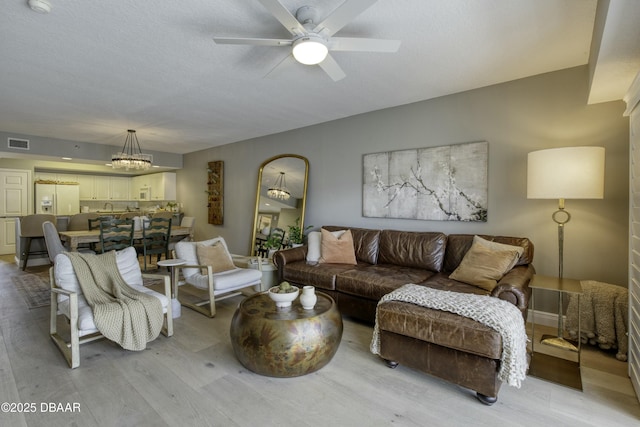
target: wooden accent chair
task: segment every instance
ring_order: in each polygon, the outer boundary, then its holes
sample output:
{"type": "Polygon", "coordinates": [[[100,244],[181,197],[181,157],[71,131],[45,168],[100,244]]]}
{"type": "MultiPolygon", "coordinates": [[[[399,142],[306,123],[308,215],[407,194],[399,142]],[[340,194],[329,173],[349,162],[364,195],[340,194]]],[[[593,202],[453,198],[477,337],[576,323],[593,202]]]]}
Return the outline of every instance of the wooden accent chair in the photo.
{"type": "MultiPolygon", "coordinates": [[[[79,345],[104,338],[95,325],[93,313],[84,296],[70,260],[65,254],[58,254],[55,258],[54,266],[50,270],[51,300],[50,323],[50,335],[53,341],[62,353],[70,367],[75,368],[80,365],[80,356],[79,345]],[[58,333],[57,324],[59,315],[64,317],[68,323],[70,332],[68,337],[63,337],[58,333]]],[[[116,262],[123,279],[130,287],[158,298],[162,305],[164,316],[163,334],[168,337],[173,335],[173,321],[171,307],[171,288],[169,276],[142,274],[139,265],[135,248],[130,247],[116,253],[116,262]],[[143,278],[150,278],[163,280],[164,286],[164,294],[158,293],[143,285],[143,278]]]]}
{"type": "MultiPolygon", "coordinates": [[[[228,250],[226,243],[221,236],[210,240],[195,242],[177,242],[175,248],[175,254],[177,258],[185,260],[187,264],[174,267],[178,276],[181,271],[185,280],[178,285],[187,285],[208,291],[208,299],[194,303],[184,301],[180,301],[182,305],[197,311],[209,317],[214,317],[216,313],[215,306],[215,299],[221,300],[241,294],[240,290],[248,287],[261,285],[262,271],[253,269],[241,268],[234,265],[231,255],[228,250]],[[216,254],[206,254],[208,252],[216,254]]],[[[179,298],[179,286],[176,291],[176,298],[179,298]]]]}

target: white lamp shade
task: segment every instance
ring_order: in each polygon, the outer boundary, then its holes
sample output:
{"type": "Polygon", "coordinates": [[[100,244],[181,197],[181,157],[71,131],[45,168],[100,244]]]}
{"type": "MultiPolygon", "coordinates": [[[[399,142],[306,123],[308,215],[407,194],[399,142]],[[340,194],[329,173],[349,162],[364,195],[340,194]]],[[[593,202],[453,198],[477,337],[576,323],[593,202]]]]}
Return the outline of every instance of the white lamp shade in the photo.
{"type": "Polygon", "coordinates": [[[527,197],[531,199],[602,199],[604,195],[604,183],[605,151],[604,147],[566,147],[536,151],[528,153],[527,188],[527,197]]]}

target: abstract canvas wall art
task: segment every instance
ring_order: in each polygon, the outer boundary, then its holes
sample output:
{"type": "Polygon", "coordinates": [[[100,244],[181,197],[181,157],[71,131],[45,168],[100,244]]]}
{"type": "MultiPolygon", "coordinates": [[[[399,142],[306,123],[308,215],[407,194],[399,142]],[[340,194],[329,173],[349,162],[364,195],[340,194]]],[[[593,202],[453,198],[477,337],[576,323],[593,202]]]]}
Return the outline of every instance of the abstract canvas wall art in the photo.
{"type": "Polygon", "coordinates": [[[488,142],[482,141],[444,146],[366,154],[363,158],[363,216],[367,217],[454,221],[476,221],[487,222],[488,142]]]}

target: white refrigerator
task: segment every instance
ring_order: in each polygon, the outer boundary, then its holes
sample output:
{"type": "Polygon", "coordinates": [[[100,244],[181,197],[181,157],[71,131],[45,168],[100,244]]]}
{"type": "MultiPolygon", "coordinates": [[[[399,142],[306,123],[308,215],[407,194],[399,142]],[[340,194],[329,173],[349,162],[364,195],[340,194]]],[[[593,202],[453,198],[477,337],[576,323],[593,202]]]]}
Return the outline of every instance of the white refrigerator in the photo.
{"type": "Polygon", "coordinates": [[[36,214],[50,214],[62,216],[76,214],[80,212],[79,184],[43,184],[37,183],[35,186],[35,201],[34,205],[36,214]]]}

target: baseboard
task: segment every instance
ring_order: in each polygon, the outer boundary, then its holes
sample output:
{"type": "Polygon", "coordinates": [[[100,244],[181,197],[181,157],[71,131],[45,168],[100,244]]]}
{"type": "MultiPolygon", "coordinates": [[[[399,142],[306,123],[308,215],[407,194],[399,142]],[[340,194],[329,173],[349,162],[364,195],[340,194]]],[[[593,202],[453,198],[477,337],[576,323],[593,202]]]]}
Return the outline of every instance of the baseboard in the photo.
{"type": "Polygon", "coordinates": [[[540,325],[552,327],[557,327],[558,323],[558,314],[554,313],[544,312],[536,310],[534,317],[533,311],[529,309],[528,314],[527,320],[531,323],[534,319],[536,325],[540,325]]]}

